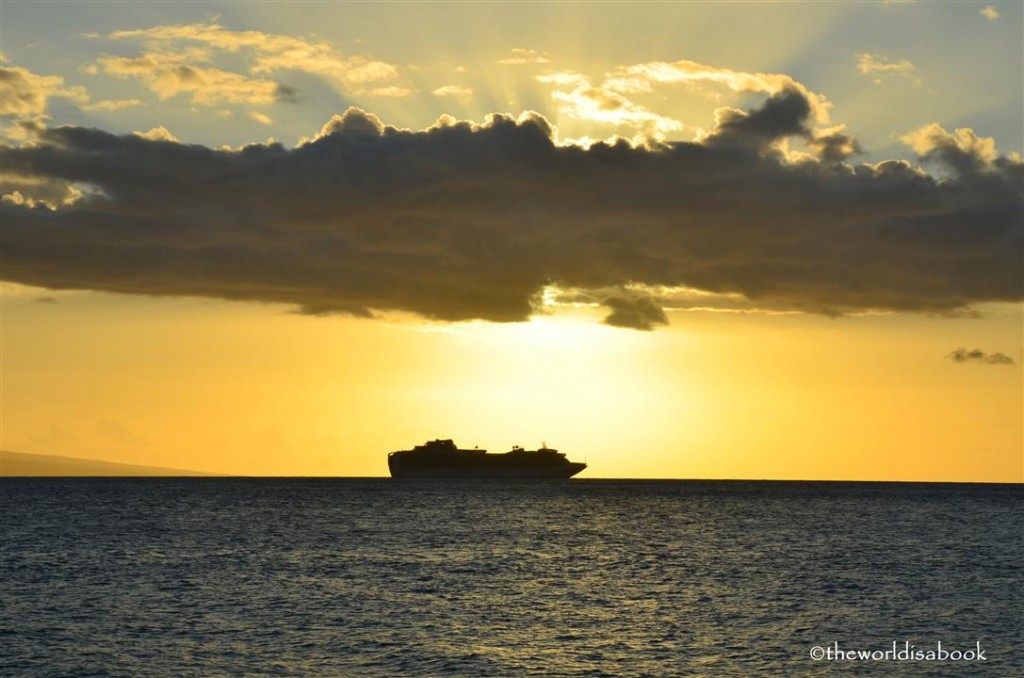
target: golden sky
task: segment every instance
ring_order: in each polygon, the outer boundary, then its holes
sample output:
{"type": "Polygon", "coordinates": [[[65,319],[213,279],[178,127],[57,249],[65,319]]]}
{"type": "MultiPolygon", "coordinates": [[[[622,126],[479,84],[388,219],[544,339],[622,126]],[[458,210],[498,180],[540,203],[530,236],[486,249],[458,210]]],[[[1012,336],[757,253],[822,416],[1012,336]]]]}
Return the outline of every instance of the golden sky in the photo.
{"type": "Polygon", "coordinates": [[[1022,280],[1022,5],[830,3],[826,5],[404,4],[257,3],[125,5],[4,2],[2,6],[3,242],[2,449],[203,471],[264,475],[385,475],[385,453],[439,437],[496,451],[545,443],[589,464],[582,477],[858,479],[1022,482],[1024,478],[1022,280]]]}

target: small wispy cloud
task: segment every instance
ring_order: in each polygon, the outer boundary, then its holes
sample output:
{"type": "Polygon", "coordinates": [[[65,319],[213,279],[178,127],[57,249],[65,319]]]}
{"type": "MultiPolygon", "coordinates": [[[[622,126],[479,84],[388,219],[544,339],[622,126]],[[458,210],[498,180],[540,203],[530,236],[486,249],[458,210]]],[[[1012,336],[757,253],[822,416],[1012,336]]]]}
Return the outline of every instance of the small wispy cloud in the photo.
{"type": "Polygon", "coordinates": [[[532,49],[524,48],[513,48],[510,52],[510,56],[498,61],[499,64],[513,65],[536,64],[546,64],[551,61],[545,53],[540,53],[532,49]]]}
{"type": "Polygon", "coordinates": [[[965,363],[972,362],[984,364],[1001,365],[1014,365],[1015,361],[1011,357],[999,352],[991,353],[987,353],[980,349],[967,350],[963,348],[959,348],[947,354],[947,358],[957,363],[965,363]]]}
{"type": "Polygon", "coordinates": [[[64,79],[60,76],[42,75],[17,66],[0,66],[0,115],[18,117],[40,115],[46,112],[49,99],[57,97],[68,99],[77,104],[82,105],[89,103],[89,96],[83,87],[65,85],[64,79]]]}
{"type": "Polygon", "coordinates": [[[979,14],[991,21],[994,21],[1000,18],[1000,14],[997,8],[994,6],[989,5],[980,10],[979,14]]]}
{"type": "Polygon", "coordinates": [[[278,82],[260,78],[250,78],[244,75],[212,67],[191,66],[180,54],[155,52],[136,57],[105,56],[98,59],[86,72],[91,74],[100,72],[117,77],[137,79],[162,100],[182,94],[189,94],[192,104],[210,106],[227,103],[261,105],[268,105],[287,97],[280,96],[278,82]]]}
{"type": "MultiPolygon", "coordinates": [[[[207,51],[214,50],[235,54],[245,52],[252,60],[249,70],[253,75],[269,74],[276,71],[298,70],[324,77],[346,88],[357,88],[362,85],[395,79],[398,74],[397,66],[358,55],[342,56],[329,44],[286,35],[265,33],[257,31],[233,31],[215,23],[199,23],[188,25],[164,25],[146,29],[114,31],[105,37],[112,40],[138,40],[160,48],[161,52],[191,46],[193,55],[208,57],[207,51]]],[[[206,60],[193,58],[188,61],[206,60]]]]}
{"type": "Polygon", "coordinates": [[[250,31],[232,31],[213,22],[187,25],[165,25],[145,29],[116,31],[104,36],[89,34],[92,38],[104,38],[108,40],[142,42],[146,51],[136,56],[102,56],[81,70],[90,75],[103,74],[136,79],[163,100],[183,93],[190,95],[192,105],[217,106],[225,104],[265,105],[280,101],[296,103],[298,94],[292,87],[276,81],[273,76],[280,72],[299,71],[319,76],[348,92],[362,94],[373,88],[385,88],[398,78],[398,69],[395,65],[358,55],[341,55],[330,44],[290,36],[250,31]],[[224,54],[245,65],[243,73],[214,67],[210,63],[224,54]]]}
{"type": "Polygon", "coordinates": [[[248,113],[248,117],[255,121],[265,125],[273,125],[273,120],[267,115],[257,111],[251,111],[248,113]]]}
{"type": "Polygon", "coordinates": [[[165,142],[180,143],[178,138],[174,135],[165,127],[161,125],[153,128],[145,132],[135,131],[132,135],[151,141],[160,141],[165,142]]]}
{"type": "Polygon", "coordinates": [[[893,76],[907,78],[916,85],[920,86],[922,82],[913,63],[905,59],[897,61],[890,60],[883,56],[866,53],[857,55],[857,65],[859,73],[872,77],[875,84],[881,85],[887,77],[893,76]]]}
{"type": "Polygon", "coordinates": [[[416,92],[408,88],[400,86],[387,86],[371,89],[368,93],[369,95],[379,97],[401,98],[410,96],[416,92]]]}
{"type": "Polygon", "coordinates": [[[454,98],[464,103],[468,101],[472,98],[474,93],[471,88],[458,85],[445,85],[432,90],[432,94],[437,97],[449,97],[454,98]]]}
{"type": "Polygon", "coordinates": [[[142,100],[134,99],[101,100],[91,104],[82,106],[83,110],[90,111],[102,111],[111,112],[143,105],[142,100]]]}

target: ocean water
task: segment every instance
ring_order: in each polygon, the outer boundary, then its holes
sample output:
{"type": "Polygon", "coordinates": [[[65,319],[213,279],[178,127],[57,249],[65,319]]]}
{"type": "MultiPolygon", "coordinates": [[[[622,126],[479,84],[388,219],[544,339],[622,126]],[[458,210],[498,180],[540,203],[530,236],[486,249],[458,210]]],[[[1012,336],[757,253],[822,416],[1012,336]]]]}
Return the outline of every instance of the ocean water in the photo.
{"type": "Polygon", "coordinates": [[[395,676],[1024,676],[1023,486],[901,484],[574,480],[569,482],[421,483],[374,479],[6,479],[0,482],[3,533],[0,556],[0,674],[14,676],[185,676],[194,675],[395,676]],[[921,659],[849,659],[845,653],[893,651],[893,643],[921,659]],[[946,652],[981,652],[985,659],[939,661],[938,642],[946,652]]]}

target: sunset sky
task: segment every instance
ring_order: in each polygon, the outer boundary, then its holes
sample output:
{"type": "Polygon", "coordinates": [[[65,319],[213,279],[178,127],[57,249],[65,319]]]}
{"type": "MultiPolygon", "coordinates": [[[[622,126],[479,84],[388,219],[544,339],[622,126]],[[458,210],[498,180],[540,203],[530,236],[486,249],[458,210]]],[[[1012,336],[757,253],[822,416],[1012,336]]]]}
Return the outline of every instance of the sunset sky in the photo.
{"type": "Polygon", "coordinates": [[[387,475],[385,453],[440,437],[498,452],[545,443],[589,464],[582,477],[1024,481],[1024,207],[1024,4],[916,2],[602,4],[398,3],[55,3],[2,1],[2,73],[2,441],[5,450],[225,473],[264,475],[387,475]]]}

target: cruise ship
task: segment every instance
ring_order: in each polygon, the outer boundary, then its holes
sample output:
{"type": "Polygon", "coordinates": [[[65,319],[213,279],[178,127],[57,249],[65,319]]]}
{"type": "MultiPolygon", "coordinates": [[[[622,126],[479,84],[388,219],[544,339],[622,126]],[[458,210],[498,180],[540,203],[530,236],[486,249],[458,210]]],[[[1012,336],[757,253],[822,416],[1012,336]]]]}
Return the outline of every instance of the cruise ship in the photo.
{"type": "Polygon", "coordinates": [[[416,446],[412,449],[392,452],[388,456],[388,466],[392,478],[449,478],[568,479],[588,467],[585,463],[569,461],[564,454],[545,446],[535,450],[527,450],[517,446],[507,453],[492,453],[479,449],[459,449],[451,439],[438,439],[416,446]]]}

